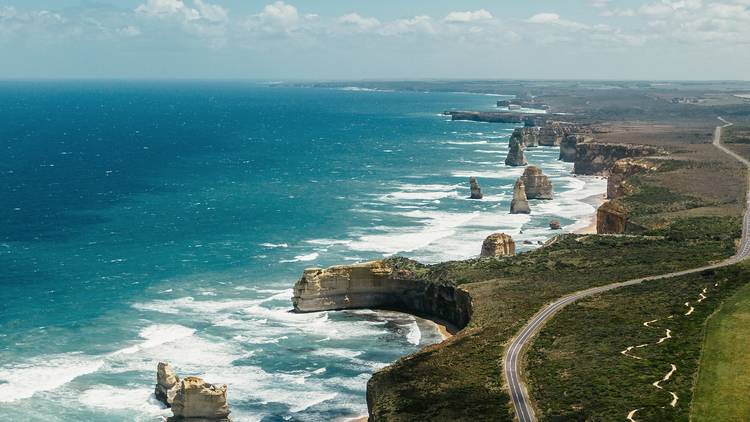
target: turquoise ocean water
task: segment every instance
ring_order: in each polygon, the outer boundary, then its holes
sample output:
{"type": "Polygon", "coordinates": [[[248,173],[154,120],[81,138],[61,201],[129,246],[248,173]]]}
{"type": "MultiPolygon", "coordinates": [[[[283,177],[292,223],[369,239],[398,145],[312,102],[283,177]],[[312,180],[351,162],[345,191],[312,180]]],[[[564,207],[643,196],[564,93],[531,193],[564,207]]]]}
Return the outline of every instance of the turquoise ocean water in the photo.
{"type": "Polygon", "coordinates": [[[553,235],[547,225],[550,218],[559,218],[567,232],[587,224],[581,220],[595,211],[582,200],[605,190],[604,180],[571,176],[572,165],[557,161],[558,148],[529,149],[526,157],[552,177],[557,197],[552,201],[532,201],[532,216],[507,214],[514,181],[524,169],[503,166],[512,125],[447,121],[440,113],[448,109],[491,109],[497,97],[459,93],[431,93],[272,87],[240,82],[1,82],[0,87],[0,413],[0,421],[150,421],[171,414],[152,399],[156,362],[170,360],[181,375],[193,374],[227,385],[236,421],[329,420],[365,414],[364,390],[371,373],[421,346],[440,341],[433,325],[408,315],[364,310],[299,315],[290,313],[291,287],[305,267],[359,262],[397,254],[428,262],[475,257],[485,236],[498,230],[512,234],[522,250],[553,235]],[[468,176],[478,176],[486,199],[468,201],[468,176]]]}

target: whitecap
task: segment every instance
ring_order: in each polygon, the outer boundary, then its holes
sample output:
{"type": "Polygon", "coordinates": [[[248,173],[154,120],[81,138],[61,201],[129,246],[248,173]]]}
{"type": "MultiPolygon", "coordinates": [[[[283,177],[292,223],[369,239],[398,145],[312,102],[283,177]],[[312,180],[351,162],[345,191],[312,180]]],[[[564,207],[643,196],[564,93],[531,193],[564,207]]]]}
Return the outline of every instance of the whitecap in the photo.
{"type": "Polygon", "coordinates": [[[71,353],[59,355],[46,355],[34,358],[26,362],[0,367],[0,384],[0,402],[10,402],[31,397],[38,392],[55,390],[81,376],[95,372],[105,363],[102,359],[80,353],[71,353]]]}

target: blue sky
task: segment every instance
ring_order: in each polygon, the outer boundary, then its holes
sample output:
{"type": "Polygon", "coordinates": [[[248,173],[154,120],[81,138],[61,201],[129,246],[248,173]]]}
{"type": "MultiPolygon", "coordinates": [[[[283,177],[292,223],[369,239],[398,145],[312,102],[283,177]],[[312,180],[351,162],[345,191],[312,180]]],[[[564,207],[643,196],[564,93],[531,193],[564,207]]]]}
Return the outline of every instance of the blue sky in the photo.
{"type": "Polygon", "coordinates": [[[750,74],[750,0],[613,0],[465,1],[325,0],[0,0],[0,78],[233,78],[275,80],[305,79],[496,78],[607,79],[747,79],[750,74]]]}

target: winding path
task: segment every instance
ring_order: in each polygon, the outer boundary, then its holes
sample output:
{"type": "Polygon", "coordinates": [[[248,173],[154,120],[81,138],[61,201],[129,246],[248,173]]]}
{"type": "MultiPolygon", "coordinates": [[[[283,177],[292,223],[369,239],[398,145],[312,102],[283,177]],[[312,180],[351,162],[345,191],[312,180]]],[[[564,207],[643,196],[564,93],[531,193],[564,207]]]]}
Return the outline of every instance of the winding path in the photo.
{"type": "MultiPolygon", "coordinates": [[[[676,277],[695,273],[710,269],[731,265],[746,258],[750,255],[750,191],[746,197],[746,210],[744,215],[741,242],[738,251],[733,257],[716,264],[692,269],[609,284],[573,293],[557,300],[534,315],[511,342],[504,355],[504,376],[510,391],[511,399],[519,422],[531,422],[536,421],[534,410],[531,404],[525,383],[520,375],[520,362],[523,354],[524,348],[542,325],[550,319],[556,312],[577,300],[607,291],[648,281],[676,277]]],[[[719,118],[725,125],[716,127],[714,134],[713,145],[742,163],[746,168],[750,170],[750,162],[721,144],[721,129],[733,125],[720,117],[719,118]]],[[[748,175],[748,189],[750,189],[750,171],[748,175]]],[[[631,413],[628,418],[632,420],[635,412],[631,413]]],[[[676,397],[673,401],[676,405],[676,397]]]]}

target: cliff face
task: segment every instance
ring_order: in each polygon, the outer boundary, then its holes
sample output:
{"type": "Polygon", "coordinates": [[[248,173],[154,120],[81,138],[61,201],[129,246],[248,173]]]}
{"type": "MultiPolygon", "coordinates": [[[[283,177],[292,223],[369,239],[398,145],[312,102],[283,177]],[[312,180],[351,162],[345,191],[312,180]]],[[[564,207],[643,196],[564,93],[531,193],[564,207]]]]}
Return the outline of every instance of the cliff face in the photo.
{"type": "Polygon", "coordinates": [[[560,146],[564,138],[569,135],[575,134],[590,133],[590,129],[585,126],[561,122],[548,122],[540,128],[538,137],[539,145],[544,146],[560,146]]]}
{"type": "Polygon", "coordinates": [[[498,112],[486,112],[464,111],[448,111],[443,114],[451,116],[451,119],[455,121],[459,120],[498,123],[524,123],[524,115],[518,113],[498,112]]]}
{"type": "Polygon", "coordinates": [[[417,278],[409,265],[420,266],[415,261],[409,261],[403,266],[405,260],[388,259],[352,265],[330,267],[326,269],[314,268],[305,270],[302,277],[294,286],[294,294],[292,300],[295,312],[303,312],[363,308],[389,309],[419,315],[434,317],[447,321],[459,328],[466,326],[471,318],[471,299],[468,293],[455,286],[447,284],[438,284],[417,278]]]}
{"type": "Polygon", "coordinates": [[[612,202],[606,202],[597,209],[597,234],[618,234],[625,233],[626,227],[628,220],[628,215],[627,210],[619,206],[612,202]]]}
{"type": "Polygon", "coordinates": [[[522,166],[527,165],[527,161],[524,155],[525,146],[519,138],[511,137],[509,141],[509,150],[505,162],[506,165],[513,166],[522,166]]]}
{"type": "Polygon", "coordinates": [[[515,255],[515,243],[511,237],[504,233],[496,233],[487,237],[483,242],[480,257],[498,257],[510,255],[515,255]]]}
{"type": "Polygon", "coordinates": [[[577,153],[577,144],[583,142],[584,137],[580,135],[566,135],[561,142],[560,147],[560,151],[559,160],[566,162],[575,162],[577,153]]]}
{"type": "Polygon", "coordinates": [[[553,199],[553,187],[549,179],[542,171],[539,167],[533,166],[529,166],[525,170],[521,178],[523,181],[525,188],[525,192],[527,199],[540,199],[549,200],[553,199]]]}
{"type": "Polygon", "coordinates": [[[642,157],[658,153],[658,149],[651,147],[638,145],[620,144],[606,144],[594,142],[589,142],[585,143],[578,143],[576,147],[576,156],[574,168],[574,174],[593,175],[599,175],[608,176],[610,170],[618,160],[625,158],[642,157]]]}
{"type": "Polygon", "coordinates": [[[613,199],[634,193],[634,187],[629,183],[627,179],[637,174],[656,170],[659,166],[650,160],[626,158],[627,159],[618,160],[610,170],[607,187],[607,198],[613,199]]]}

